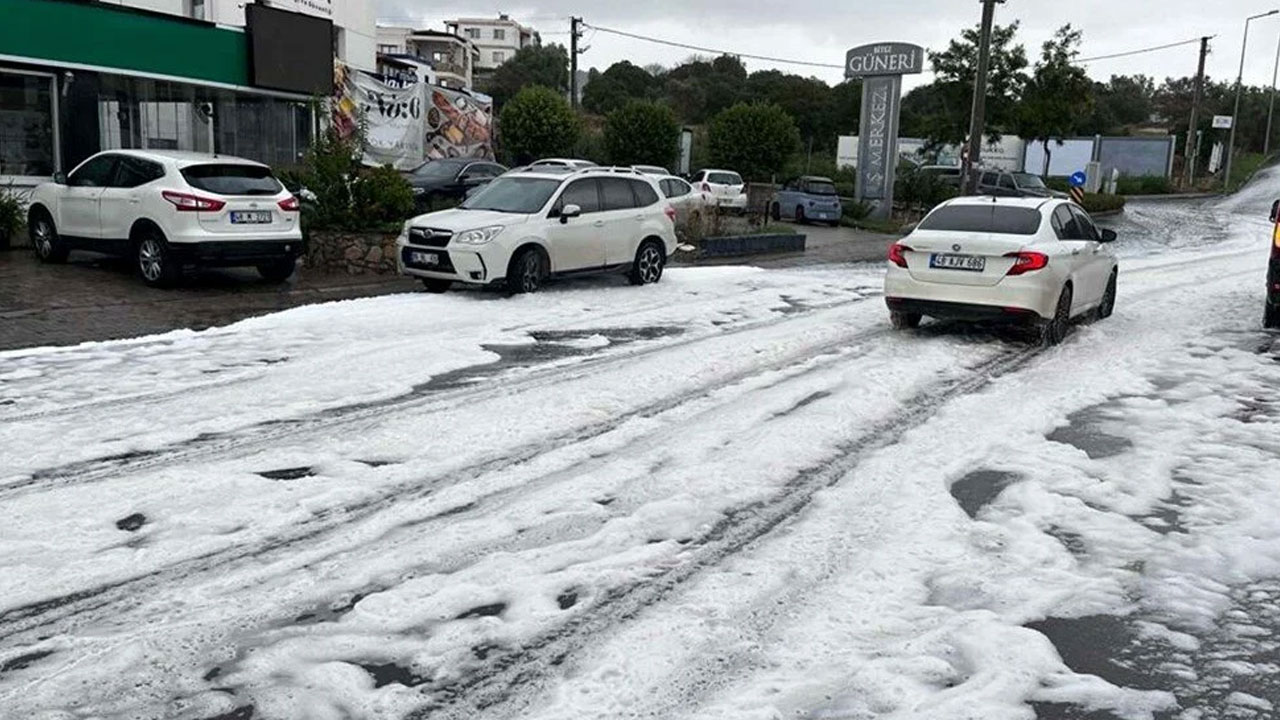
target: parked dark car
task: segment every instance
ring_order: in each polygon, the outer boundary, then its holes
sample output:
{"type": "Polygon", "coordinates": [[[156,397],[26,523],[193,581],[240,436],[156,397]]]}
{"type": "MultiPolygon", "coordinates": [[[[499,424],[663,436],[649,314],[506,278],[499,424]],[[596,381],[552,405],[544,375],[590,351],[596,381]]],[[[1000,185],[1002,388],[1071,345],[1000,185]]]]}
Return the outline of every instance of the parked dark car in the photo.
{"type": "Polygon", "coordinates": [[[1273,224],[1272,231],[1272,240],[1270,246],[1270,257],[1266,284],[1266,298],[1264,306],[1264,327],[1271,329],[1280,329],[1280,199],[1272,205],[1270,217],[1273,224]]]}
{"type": "Polygon", "coordinates": [[[1066,193],[1049,189],[1040,177],[1030,173],[985,169],[979,177],[978,194],[1002,197],[1049,197],[1065,199],[1069,197],[1066,193]]]}
{"type": "Polygon", "coordinates": [[[415,203],[419,209],[429,209],[433,202],[439,199],[450,199],[461,201],[472,190],[487,183],[507,171],[506,167],[493,162],[471,158],[447,158],[427,161],[405,175],[413,189],[415,203]]]}

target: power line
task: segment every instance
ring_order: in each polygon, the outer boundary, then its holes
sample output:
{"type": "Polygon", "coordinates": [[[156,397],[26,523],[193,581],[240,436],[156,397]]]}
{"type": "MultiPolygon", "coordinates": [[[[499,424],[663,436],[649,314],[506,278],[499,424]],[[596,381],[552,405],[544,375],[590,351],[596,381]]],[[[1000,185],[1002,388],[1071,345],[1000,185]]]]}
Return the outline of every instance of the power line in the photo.
{"type": "Polygon", "coordinates": [[[1201,42],[1201,38],[1197,37],[1192,39],[1136,50],[1080,59],[1073,61],[1074,63],[1079,64],[1130,56],[1172,48],[1201,42]]]}
{"type": "Polygon", "coordinates": [[[622,31],[590,24],[583,22],[582,24],[598,31],[673,47],[720,55],[730,55],[769,62],[816,67],[843,69],[844,65],[840,64],[822,63],[748,54],[681,43],[622,31]]]}

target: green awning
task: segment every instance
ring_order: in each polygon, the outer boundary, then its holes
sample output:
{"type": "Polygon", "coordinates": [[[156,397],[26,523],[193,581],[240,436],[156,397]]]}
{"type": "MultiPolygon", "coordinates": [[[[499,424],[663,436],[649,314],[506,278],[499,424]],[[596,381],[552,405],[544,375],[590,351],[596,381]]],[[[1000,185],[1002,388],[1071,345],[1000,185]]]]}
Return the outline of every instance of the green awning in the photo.
{"type": "Polygon", "coordinates": [[[96,2],[77,2],[69,0],[0,0],[0,62],[4,57],[88,66],[127,73],[133,72],[240,86],[249,85],[247,36],[243,33],[177,17],[134,11],[96,2]]]}

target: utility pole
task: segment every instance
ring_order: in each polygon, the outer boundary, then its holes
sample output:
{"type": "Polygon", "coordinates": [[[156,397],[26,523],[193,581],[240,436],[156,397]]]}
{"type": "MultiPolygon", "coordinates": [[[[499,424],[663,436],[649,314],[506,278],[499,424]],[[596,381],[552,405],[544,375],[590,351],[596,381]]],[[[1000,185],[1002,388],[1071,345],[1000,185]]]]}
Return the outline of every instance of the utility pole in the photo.
{"type": "Polygon", "coordinates": [[[582,53],[577,44],[583,34],[581,30],[582,18],[571,16],[570,21],[571,25],[570,36],[570,80],[571,106],[576,112],[579,104],[578,79],[578,55],[582,53]]]}
{"type": "Polygon", "coordinates": [[[1239,111],[1243,86],[1243,72],[1246,57],[1249,23],[1255,19],[1280,14],[1280,9],[1273,10],[1248,17],[1245,22],[1239,71],[1236,86],[1236,96],[1228,144],[1226,148],[1226,162],[1223,182],[1224,192],[1230,192],[1230,183],[1234,144],[1237,128],[1239,124],[1239,111]]]}
{"type": "Polygon", "coordinates": [[[990,64],[991,40],[995,6],[1005,0],[982,0],[983,7],[978,62],[975,74],[975,82],[966,162],[964,190],[967,195],[976,193],[978,178],[977,168],[979,164],[985,129],[985,111],[987,87],[987,78],[990,64]]]}
{"type": "Polygon", "coordinates": [[[1198,148],[1197,135],[1199,119],[1199,111],[1203,97],[1205,63],[1209,48],[1210,36],[1201,37],[1198,69],[1194,85],[1194,97],[1184,155],[1184,187],[1190,187],[1194,181],[1195,158],[1198,158],[1198,148]]]}

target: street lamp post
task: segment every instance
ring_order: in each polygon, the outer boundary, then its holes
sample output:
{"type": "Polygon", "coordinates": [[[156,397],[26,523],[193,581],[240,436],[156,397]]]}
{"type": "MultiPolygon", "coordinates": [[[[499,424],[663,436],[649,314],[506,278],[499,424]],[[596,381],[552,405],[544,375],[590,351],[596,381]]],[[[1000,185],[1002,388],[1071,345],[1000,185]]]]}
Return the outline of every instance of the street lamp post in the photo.
{"type": "Polygon", "coordinates": [[[1242,44],[1240,64],[1237,81],[1236,95],[1232,125],[1226,150],[1226,163],[1224,177],[1224,192],[1229,192],[1234,143],[1237,128],[1239,124],[1239,111],[1242,92],[1243,74],[1248,35],[1249,23],[1260,18],[1280,14],[1280,9],[1274,9],[1270,11],[1251,16],[1246,19],[1242,44]]]}
{"type": "Polygon", "coordinates": [[[1269,104],[1268,116],[1264,144],[1264,156],[1269,154],[1270,145],[1272,130],[1272,125],[1277,87],[1277,76],[1280,75],[1280,39],[1278,39],[1277,46],[1269,104]]]}

